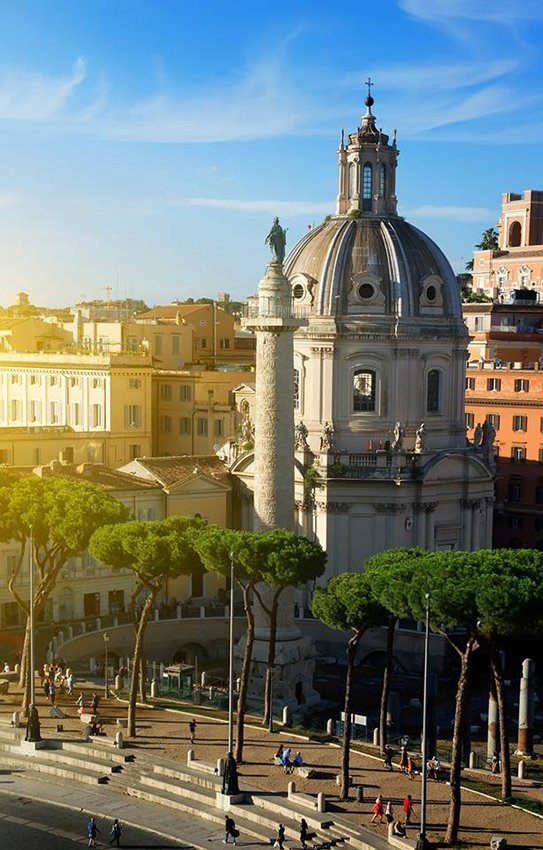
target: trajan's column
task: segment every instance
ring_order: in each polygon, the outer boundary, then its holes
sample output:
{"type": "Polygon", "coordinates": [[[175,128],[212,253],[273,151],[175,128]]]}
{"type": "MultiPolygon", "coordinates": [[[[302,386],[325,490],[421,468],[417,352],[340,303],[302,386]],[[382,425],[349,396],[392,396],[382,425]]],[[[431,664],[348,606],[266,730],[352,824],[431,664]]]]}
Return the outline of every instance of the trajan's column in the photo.
{"type": "MultiPolygon", "coordinates": [[[[256,390],[254,456],[254,495],[255,531],[269,531],[280,528],[294,531],[294,390],[293,339],[294,331],[307,322],[294,316],[291,287],[283,272],[286,240],[286,233],[276,217],[266,241],[270,245],[272,260],[259,284],[257,300],[250,305],[244,325],[256,334],[256,390]]],[[[315,651],[311,641],[302,637],[294,621],[293,593],[289,588],[282,592],[278,620],[276,654],[273,675],[273,700],[275,704],[295,706],[315,702],[319,698],[312,685],[315,651]]],[[[262,697],[267,667],[269,628],[269,618],[255,599],[255,638],[251,691],[262,697]]]]}

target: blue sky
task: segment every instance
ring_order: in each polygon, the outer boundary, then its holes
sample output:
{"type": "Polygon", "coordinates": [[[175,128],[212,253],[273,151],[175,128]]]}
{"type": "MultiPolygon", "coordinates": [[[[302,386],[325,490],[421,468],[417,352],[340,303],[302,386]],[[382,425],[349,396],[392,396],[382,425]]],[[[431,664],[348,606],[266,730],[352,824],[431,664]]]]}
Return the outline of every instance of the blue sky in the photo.
{"type": "Polygon", "coordinates": [[[226,291],[241,299],[255,290],[269,256],[264,240],[274,214],[280,216],[292,246],[311,224],[334,210],[337,187],[336,150],[341,127],[352,132],[359,123],[368,75],[374,80],[375,114],[386,133],[397,127],[400,152],[397,185],[400,213],[436,240],[459,271],[483,230],[497,222],[501,192],[543,187],[541,172],[543,125],[543,2],[539,0],[387,0],[371,4],[334,4],[320,0],[291,2],[154,0],[4,0],[0,4],[0,305],[11,304],[20,288],[29,292],[34,303],[57,305],[106,296],[103,287],[112,285],[114,297],[133,296],[154,304],[226,291]]]}

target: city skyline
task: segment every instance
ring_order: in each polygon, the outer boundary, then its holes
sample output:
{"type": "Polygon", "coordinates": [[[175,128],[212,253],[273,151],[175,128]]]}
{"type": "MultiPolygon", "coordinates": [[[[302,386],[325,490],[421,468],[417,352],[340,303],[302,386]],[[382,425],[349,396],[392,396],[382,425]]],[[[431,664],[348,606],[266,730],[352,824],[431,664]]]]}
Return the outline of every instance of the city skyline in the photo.
{"type": "Polygon", "coordinates": [[[539,67],[543,9],[535,0],[504,0],[498,8],[486,0],[435,0],[429,8],[420,0],[388,0],[369,12],[361,7],[342,14],[322,3],[276,4],[269,11],[243,1],[227,11],[218,0],[200,9],[176,3],[117,2],[115,19],[106,3],[24,2],[3,8],[0,38],[0,243],[3,260],[0,273],[0,305],[12,304],[19,289],[29,292],[32,302],[52,306],[105,297],[105,286],[111,286],[111,298],[138,297],[152,304],[227,291],[238,300],[254,292],[269,254],[263,241],[273,215],[280,215],[291,247],[311,225],[334,211],[337,188],[336,151],[341,128],[353,132],[364,110],[365,79],[374,79],[375,114],[385,133],[397,128],[399,150],[398,189],[399,213],[429,234],[444,250],[456,271],[461,271],[482,231],[498,222],[501,192],[538,188],[537,154],[543,118],[539,67]]]}

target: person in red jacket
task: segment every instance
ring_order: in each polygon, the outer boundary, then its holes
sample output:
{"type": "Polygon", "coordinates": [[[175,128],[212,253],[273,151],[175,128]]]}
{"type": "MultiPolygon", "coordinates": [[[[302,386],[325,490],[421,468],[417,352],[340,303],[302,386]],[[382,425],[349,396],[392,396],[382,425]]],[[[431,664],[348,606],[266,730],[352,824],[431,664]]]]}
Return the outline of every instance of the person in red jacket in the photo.
{"type": "Polygon", "coordinates": [[[409,793],[404,799],[403,803],[404,815],[404,821],[406,825],[410,825],[413,812],[412,796],[409,793]]]}

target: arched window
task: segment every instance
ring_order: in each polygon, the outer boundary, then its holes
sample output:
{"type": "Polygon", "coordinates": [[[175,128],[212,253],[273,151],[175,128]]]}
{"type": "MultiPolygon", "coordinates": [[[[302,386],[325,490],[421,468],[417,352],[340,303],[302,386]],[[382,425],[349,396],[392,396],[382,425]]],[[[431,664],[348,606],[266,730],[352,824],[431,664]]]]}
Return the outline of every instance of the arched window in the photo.
{"type": "Polygon", "coordinates": [[[379,177],[379,193],[383,199],[386,197],[386,168],[385,164],[381,164],[380,168],[379,177]]]}
{"type": "Polygon", "coordinates": [[[508,243],[510,247],[517,247],[521,245],[522,233],[521,223],[517,221],[511,223],[509,230],[509,236],[508,243]]]}
{"type": "Polygon", "coordinates": [[[299,411],[300,407],[300,373],[298,369],[294,369],[294,409],[299,411]]]}
{"type": "Polygon", "coordinates": [[[376,410],[376,374],[372,370],[355,370],[353,377],[353,412],[371,412],[376,410]]]}
{"type": "Polygon", "coordinates": [[[437,413],[440,409],[440,382],[441,374],[437,369],[433,369],[428,372],[427,381],[427,401],[426,408],[428,413],[437,413]]]}
{"type": "Polygon", "coordinates": [[[372,208],[372,193],[373,171],[372,164],[368,162],[364,164],[363,171],[363,179],[362,190],[363,202],[362,207],[363,211],[371,212],[372,208]]]}
{"type": "Polygon", "coordinates": [[[350,162],[348,169],[348,197],[351,198],[356,194],[356,163],[350,162]]]}

